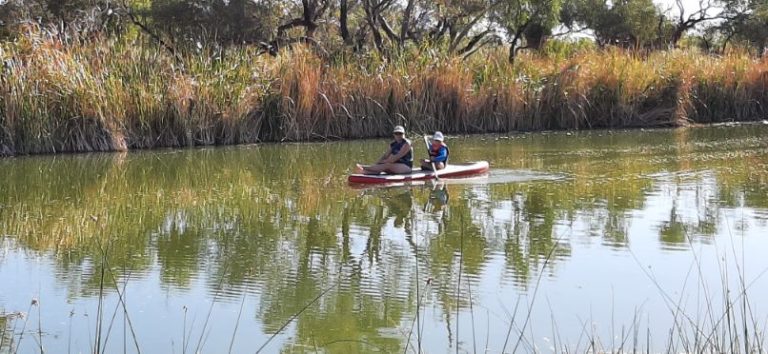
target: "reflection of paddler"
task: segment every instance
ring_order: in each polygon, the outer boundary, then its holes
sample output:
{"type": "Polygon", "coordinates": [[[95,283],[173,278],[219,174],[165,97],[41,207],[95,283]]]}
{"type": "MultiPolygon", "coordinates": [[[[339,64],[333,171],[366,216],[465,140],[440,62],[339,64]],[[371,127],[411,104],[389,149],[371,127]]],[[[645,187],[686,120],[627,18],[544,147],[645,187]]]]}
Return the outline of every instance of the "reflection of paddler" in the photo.
{"type": "Polygon", "coordinates": [[[406,189],[393,190],[399,193],[392,193],[383,198],[384,201],[388,208],[389,215],[394,217],[394,227],[401,227],[407,220],[410,216],[412,205],[412,195],[410,189],[406,188],[406,189]]]}
{"type": "Polygon", "coordinates": [[[429,202],[432,206],[432,210],[442,210],[447,203],[448,203],[449,197],[448,191],[444,183],[435,183],[435,184],[431,191],[430,190],[429,202]]]}

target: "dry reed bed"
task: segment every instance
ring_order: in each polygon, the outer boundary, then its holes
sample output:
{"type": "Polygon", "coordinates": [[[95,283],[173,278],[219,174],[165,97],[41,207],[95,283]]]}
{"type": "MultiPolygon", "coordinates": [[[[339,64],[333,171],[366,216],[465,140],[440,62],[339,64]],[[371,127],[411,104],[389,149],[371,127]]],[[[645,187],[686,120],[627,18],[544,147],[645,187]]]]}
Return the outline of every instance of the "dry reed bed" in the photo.
{"type": "Polygon", "coordinates": [[[0,78],[0,155],[96,151],[117,151],[148,148],[336,138],[361,138],[385,136],[393,124],[405,124],[417,133],[439,129],[451,133],[470,133],[593,128],[677,126],[693,123],[760,120],[766,117],[768,63],[738,52],[721,57],[678,51],[658,52],[643,56],[618,50],[585,50],[564,59],[532,55],[522,56],[514,66],[507,63],[502,52],[489,51],[465,61],[424,51],[405,54],[402,58],[387,63],[375,58],[326,60],[300,48],[276,58],[255,55],[252,48],[231,49],[225,59],[211,59],[212,55],[190,53],[177,62],[171,55],[155,47],[136,42],[101,39],[81,42],[43,31],[32,31],[15,42],[1,44],[2,74],[0,78]]]}

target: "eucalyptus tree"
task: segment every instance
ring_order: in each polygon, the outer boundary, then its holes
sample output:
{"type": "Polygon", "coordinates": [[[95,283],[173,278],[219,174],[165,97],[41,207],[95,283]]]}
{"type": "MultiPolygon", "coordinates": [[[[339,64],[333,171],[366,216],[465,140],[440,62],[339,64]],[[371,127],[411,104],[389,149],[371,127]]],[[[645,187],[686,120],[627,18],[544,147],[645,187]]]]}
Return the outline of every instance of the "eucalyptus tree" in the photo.
{"type": "Polygon", "coordinates": [[[276,23],[275,15],[279,10],[278,1],[222,0],[153,0],[142,6],[133,4],[133,14],[141,17],[145,22],[141,22],[149,28],[168,37],[169,41],[175,45],[211,43],[217,45],[231,45],[263,41],[269,38],[270,32],[276,23]]]}
{"type": "Polygon", "coordinates": [[[611,45],[629,48],[636,48],[651,45],[663,33],[668,33],[669,20],[665,18],[661,10],[650,0],[621,0],[617,1],[603,0],[571,0],[563,9],[561,16],[564,26],[572,27],[580,24],[591,30],[598,45],[602,46],[611,45]]]}
{"type": "Polygon", "coordinates": [[[723,10],[724,3],[720,0],[698,0],[697,6],[687,9],[685,7],[682,0],[675,0],[676,15],[669,15],[672,26],[671,31],[667,39],[668,43],[673,46],[676,46],[685,33],[693,29],[700,24],[716,20],[725,18],[726,14],[723,10]]]}
{"type": "Polygon", "coordinates": [[[558,24],[559,17],[563,4],[563,0],[498,0],[491,6],[490,21],[497,24],[504,30],[509,46],[508,59],[510,63],[514,61],[517,54],[520,50],[525,48],[538,49],[558,24]]]}
{"type": "Polygon", "coordinates": [[[768,0],[731,0],[726,3],[725,20],[717,28],[722,35],[723,39],[721,44],[724,49],[729,43],[734,41],[746,44],[749,47],[758,55],[763,56],[768,48],[768,0]]]}
{"type": "Polygon", "coordinates": [[[661,49],[668,47],[676,47],[685,34],[705,23],[728,18],[727,14],[723,11],[724,5],[723,0],[698,0],[695,5],[688,4],[685,7],[682,0],[676,0],[672,6],[665,10],[651,0],[623,0],[619,1],[601,0],[570,0],[563,8],[561,19],[565,26],[570,27],[580,24],[586,27],[592,31],[598,44],[602,46],[611,45],[629,48],[638,48],[661,49]]]}
{"type": "Polygon", "coordinates": [[[494,8],[500,6],[500,1],[474,0],[451,4],[446,4],[445,9],[441,14],[432,36],[438,40],[443,34],[447,34],[448,52],[453,54],[469,56],[483,46],[500,43],[500,37],[496,27],[489,19],[494,8]]]}

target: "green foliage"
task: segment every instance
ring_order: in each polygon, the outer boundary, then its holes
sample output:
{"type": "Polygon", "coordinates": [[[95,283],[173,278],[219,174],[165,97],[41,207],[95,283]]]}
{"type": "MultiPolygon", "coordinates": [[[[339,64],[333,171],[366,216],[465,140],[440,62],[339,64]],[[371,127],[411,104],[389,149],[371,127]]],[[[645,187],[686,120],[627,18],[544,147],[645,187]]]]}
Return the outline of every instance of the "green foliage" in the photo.
{"type": "Polygon", "coordinates": [[[542,54],[550,58],[562,60],[573,57],[579,53],[597,49],[594,43],[592,40],[585,38],[580,38],[573,40],[567,40],[555,39],[547,41],[542,50],[542,54]]]}
{"type": "Polygon", "coordinates": [[[543,38],[551,34],[553,29],[558,23],[558,17],[563,4],[563,0],[519,0],[517,1],[499,1],[499,4],[495,4],[491,19],[500,25],[506,33],[508,38],[513,39],[522,35],[526,41],[526,45],[537,48],[543,43],[543,38]]]}
{"type": "MultiPolygon", "coordinates": [[[[435,49],[456,56],[472,55],[483,46],[510,45],[510,57],[514,57],[519,47],[539,50],[557,27],[586,29],[601,46],[656,49],[677,43],[682,34],[709,21],[698,19],[687,25],[669,15],[651,0],[473,0],[469,1],[381,0],[313,0],[288,2],[277,0],[128,0],[119,2],[96,0],[45,0],[37,1],[7,0],[0,4],[0,40],[15,37],[31,24],[62,29],[74,27],[79,35],[103,32],[110,36],[133,36],[141,31],[165,49],[182,50],[206,46],[223,48],[244,45],[256,45],[273,55],[298,43],[311,42],[318,52],[332,57],[347,53],[364,54],[375,52],[385,58],[396,56],[406,47],[435,49]]],[[[719,48],[731,41],[749,44],[755,53],[761,53],[768,44],[768,7],[765,0],[711,0],[724,8],[723,21],[706,29],[712,35],[701,35],[701,46],[719,48]]],[[[686,9],[688,14],[706,9],[708,1],[686,9]]]]}
{"type": "Polygon", "coordinates": [[[615,2],[603,0],[575,0],[565,7],[560,19],[568,26],[583,25],[593,30],[597,41],[601,45],[617,45],[623,47],[636,47],[649,45],[655,40],[664,37],[664,33],[670,30],[671,24],[663,15],[660,9],[650,0],[623,0],[615,2]]]}
{"type": "Polygon", "coordinates": [[[733,18],[726,22],[723,26],[723,31],[731,35],[734,40],[748,43],[758,54],[762,55],[768,46],[768,1],[764,0],[748,0],[743,4],[743,8],[730,8],[733,18]]]}
{"type": "Polygon", "coordinates": [[[201,0],[192,1],[186,0],[155,0],[143,13],[150,20],[150,24],[155,28],[170,36],[176,42],[205,43],[238,44],[269,40],[271,32],[276,25],[278,19],[276,15],[280,8],[274,1],[218,0],[213,1],[201,0]]]}
{"type": "Polygon", "coordinates": [[[0,3],[0,22],[6,35],[19,30],[19,26],[25,22],[37,22],[43,25],[50,25],[66,27],[71,24],[90,25],[102,23],[107,12],[112,6],[108,3],[96,0],[70,0],[66,1],[56,0],[25,1],[20,0],[8,0],[0,3]]]}

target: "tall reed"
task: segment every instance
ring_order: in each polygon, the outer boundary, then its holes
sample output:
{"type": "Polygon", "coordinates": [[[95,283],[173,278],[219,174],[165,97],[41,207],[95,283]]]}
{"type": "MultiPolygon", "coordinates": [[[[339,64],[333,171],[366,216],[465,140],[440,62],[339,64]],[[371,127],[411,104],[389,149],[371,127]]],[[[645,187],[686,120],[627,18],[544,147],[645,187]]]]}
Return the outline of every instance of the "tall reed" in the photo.
{"type": "Polygon", "coordinates": [[[232,48],[224,58],[212,56],[207,49],[182,55],[181,61],[151,44],[114,38],[91,38],[88,42],[31,26],[17,41],[0,44],[0,59],[3,63],[0,79],[0,155],[40,153],[100,151],[277,141],[362,138],[385,136],[393,124],[403,124],[416,131],[442,130],[449,133],[467,133],[619,127],[681,126],[686,124],[764,119],[768,102],[768,63],[737,51],[718,58],[694,52],[668,51],[641,55],[616,49],[575,51],[569,56],[523,54],[513,66],[507,63],[503,51],[490,49],[466,60],[451,58],[426,50],[408,52],[389,62],[378,57],[322,58],[301,47],[282,52],[279,57],[257,56],[253,47],[232,48]]]}

